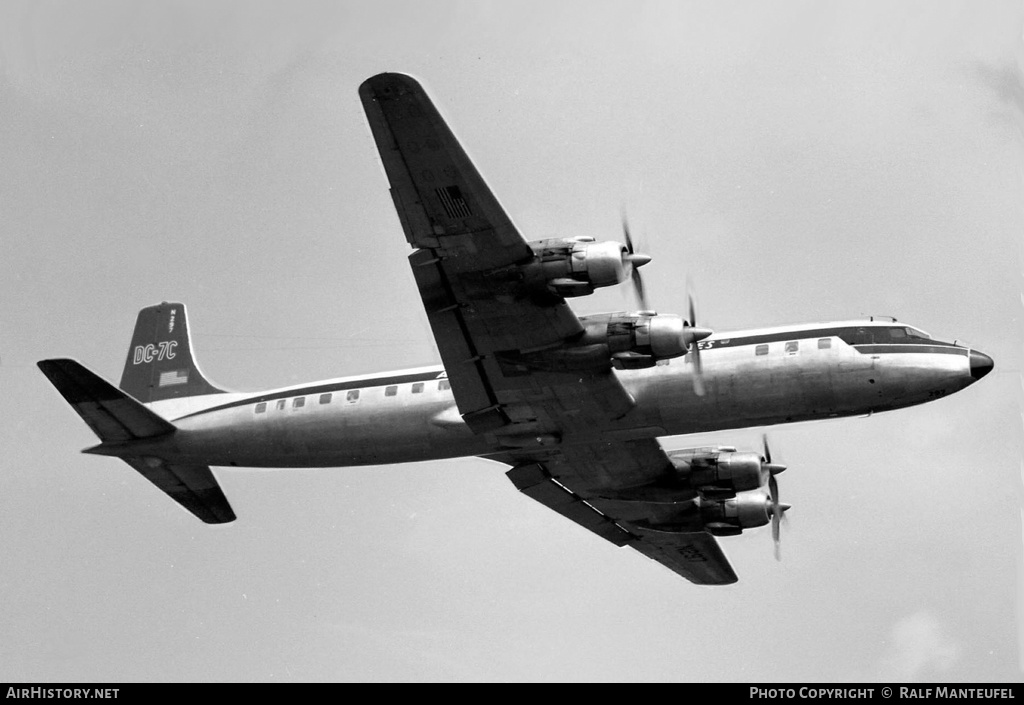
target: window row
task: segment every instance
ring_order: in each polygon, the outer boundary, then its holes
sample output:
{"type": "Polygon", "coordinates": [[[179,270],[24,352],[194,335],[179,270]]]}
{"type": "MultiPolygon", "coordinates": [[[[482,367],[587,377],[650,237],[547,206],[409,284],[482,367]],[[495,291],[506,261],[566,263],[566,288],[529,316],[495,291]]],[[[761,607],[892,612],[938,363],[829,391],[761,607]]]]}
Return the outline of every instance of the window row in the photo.
{"type": "MultiPolygon", "coordinates": [[[[345,392],[345,400],[349,403],[356,403],[359,399],[361,390],[356,389],[345,392]]],[[[297,409],[305,406],[307,397],[301,396],[291,398],[291,408],[297,409]]],[[[319,395],[318,400],[320,405],[333,403],[334,393],[328,392],[319,395]]],[[[398,396],[398,385],[390,385],[385,388],[385,397],[398,396]]],[[[418,382],[411,385],[411,392],[415,394],[424,392],[425,383],[418,382]]],[[[268,406],[268,402],[260,402],[255,405],[255,414],[266,413],[268,406]]],[[[438,391],[445,391],[450,389],[450,383],[447,379],[443,379],[438,382],[438,391]]],[[[289,399],[280,399],[275,402],[276,409],[281,410],[287,409],[289,399]]]]}
{"type": "MultiPolygon", "coordinates": [[[[799,348],[799,341],[786,341],[784,348],[785,353],[790,354],[794,354],[798,352],[799,348]]],[[[827,349],[831,348],[832,338],[821,338],[817,340],[817,349],[827,349]]],[[[760,344],[755,346],[755,356],[767,355],[769,351],[769,344],[760,344]]]]}

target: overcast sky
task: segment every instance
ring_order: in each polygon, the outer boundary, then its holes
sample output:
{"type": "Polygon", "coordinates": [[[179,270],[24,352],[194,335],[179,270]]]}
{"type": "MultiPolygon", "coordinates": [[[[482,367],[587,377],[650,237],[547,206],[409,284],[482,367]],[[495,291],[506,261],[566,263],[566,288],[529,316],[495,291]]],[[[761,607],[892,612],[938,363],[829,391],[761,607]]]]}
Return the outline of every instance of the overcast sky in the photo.
{"type": "MultiPolygon", "coordinates": [[[[0,445],[0,681],[656,680],[661,681],[1019,681],[1022,595],[1021,236],[1024,231],[1024,10],[1019,2],[162,2],[2,2],[0,9],[0,445]],[[776,564],[768,528],[721,540],[741,582],[727,588],[699,588],[633,551],[618,549],[516,492],[499,465],[475,459],[387,467],[286,471],[216,470],[239,519],[221,528],[202,525],[118,460],[78,454],[96,439],[34,366],[42,358],[70,356],[117,382],[138,308],[167,299],[188,304],[196,356],[216,384],[241,391],[432,363],[438,358],[407,262],[407,249],[356,91],[366,77],[388,69],[420,78],[527,239],[583,235],[616,239],[622,206],[653,262],[644,271],[650,301],[662,312],[684,312],[686,277],[694,280],[704,324],[722,330],[888,314],[946,340],[964,340],[994,357],[997,369],[979,384],[935,403],[873,417],[770,428],[784,500],[793,504],[776,564]]],[[[662,441],[669,449],[720,442],[756,449],[761,428],[662,441]]],[[[630,307],[628,292],[614,288],[572,303],[581,314],[630,307]]]]}

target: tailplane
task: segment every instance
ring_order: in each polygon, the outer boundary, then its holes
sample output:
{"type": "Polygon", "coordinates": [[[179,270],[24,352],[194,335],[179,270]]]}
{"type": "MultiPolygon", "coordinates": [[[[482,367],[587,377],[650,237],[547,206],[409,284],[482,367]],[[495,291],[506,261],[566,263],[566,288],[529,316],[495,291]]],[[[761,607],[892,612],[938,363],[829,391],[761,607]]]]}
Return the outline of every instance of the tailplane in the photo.
{"type": "Polygon", "coordinates": [[[40,361],[38,366],[65,399],[105,444],[116,444],[158,437],[175,431],[174,425],[72,359],[52,359],[40,361]]]}
{"type": "Polygon", "coordinates": [[[165,302],[142,309],[139,313],[119,386],[132,397],[147,404],[168,399],[220,393],[224,391],[210,384],[201,373],[193,358],[184,304],[165,302]]]}
{"type": "Polygon", "coordinates": [[[68,359],[41,360],[37,365],[65,399],[103,442],[83,452],[119,457],[179,504],[204,522],[214,524],[232,522],[236,517],[209,466],[190,462],[177,462],[161,457],[168,446],[173,447],[173,435],[177,430],[174,425],[123,391],[116,388],[74,360],[68,359]]]}

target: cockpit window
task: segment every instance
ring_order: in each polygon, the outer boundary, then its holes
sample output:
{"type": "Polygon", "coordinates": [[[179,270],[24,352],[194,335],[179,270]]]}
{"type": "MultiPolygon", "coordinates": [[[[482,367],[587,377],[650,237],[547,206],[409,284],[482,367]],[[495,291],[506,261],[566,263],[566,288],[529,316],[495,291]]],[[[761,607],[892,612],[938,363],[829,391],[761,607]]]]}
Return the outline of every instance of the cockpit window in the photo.
{"type": "Polygon", "coordinates": [[[913,344],[920,341],[931,341],[931,338],[921,331],[916,329],[904,326],[862,326],[841,329],[837,331],[839,337],[848,345],[885,344],[913,344]]]}
{"type": "Polygon", "coordinates": [[[910,342],[909,329],[903,326],[879,327],[872,329],[873,339],[873,343],[905,344],[910,342]]]}

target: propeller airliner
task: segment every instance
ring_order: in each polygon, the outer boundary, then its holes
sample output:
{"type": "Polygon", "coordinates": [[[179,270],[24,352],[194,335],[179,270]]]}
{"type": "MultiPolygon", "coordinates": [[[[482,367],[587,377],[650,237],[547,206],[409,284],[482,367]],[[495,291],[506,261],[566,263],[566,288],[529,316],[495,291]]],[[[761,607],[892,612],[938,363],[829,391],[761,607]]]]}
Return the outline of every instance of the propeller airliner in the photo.
{"type": "Polygon", "coordinates": [[[966,388],[993,369],[992,358],[964,345],[936,340],[918,328],[892,320],[861,320],[795,325],[718,333],[698,326],[691,296],[687,317],[653,312],[646,304],[639,269],[651,259],[636,251],[624,220],[624,244],[580,237],[529,242],[519,233],[419,83],[409,76],[387,72],[367,79],[358,89],[387,177],[401,227],[412,250],[409,261],[443,365],[327,380],[255,393],[228,392],[207,381],[194,360],[184,304],[163,302],[140,311],[119,386],[115,387],[72,359],[46,359],[37,365],[102,441],[83,452],[120,458],[195,516],[210,524],[232,522],[236,516],[209,466],[290,468],[362,466],[477,456],[504,464],[514,488],[614,544],[631,547],[698,585],[735,583],[737,576],[716,540],[771,523],[777,548],[780,518],[789,506],[780,502],[777,477],[786,467],[773,461],[766,438],[757,451],[718,446],[665,450],[660,437],[870,414],[928,402],[966,388]],[[630,280],[642,310],[578,316],[565,300],[630,280]]]}

